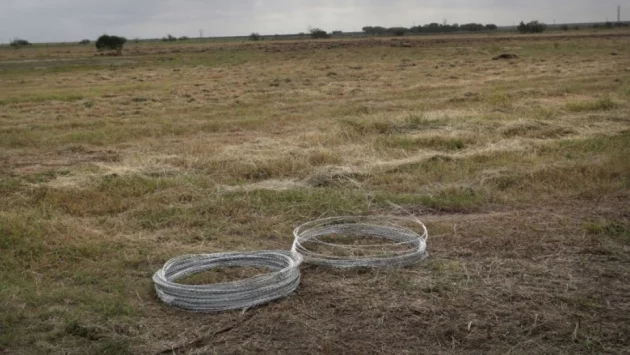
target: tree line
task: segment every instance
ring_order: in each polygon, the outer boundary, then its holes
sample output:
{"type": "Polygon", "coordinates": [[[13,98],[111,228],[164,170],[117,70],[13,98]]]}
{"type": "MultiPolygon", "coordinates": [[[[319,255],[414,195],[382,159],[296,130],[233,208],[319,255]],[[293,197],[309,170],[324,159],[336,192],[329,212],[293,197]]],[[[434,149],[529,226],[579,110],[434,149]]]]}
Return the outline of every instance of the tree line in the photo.
{"type": "Polygon", "coordinates": [[[421,26],[414,26],[409,28],[405,27],[393,27],[387,28],[379,26],[366,26],[362,28],[362,31],[371,35],[388,35],[401,36],[407,33],[449,33],[463,31],[469,32],[492,31],[497,30],[497,25],[493,24],[488,24],[484,25],[479,23],[455,24],[451,25],[447,24],[431,23],[421,26]]]}

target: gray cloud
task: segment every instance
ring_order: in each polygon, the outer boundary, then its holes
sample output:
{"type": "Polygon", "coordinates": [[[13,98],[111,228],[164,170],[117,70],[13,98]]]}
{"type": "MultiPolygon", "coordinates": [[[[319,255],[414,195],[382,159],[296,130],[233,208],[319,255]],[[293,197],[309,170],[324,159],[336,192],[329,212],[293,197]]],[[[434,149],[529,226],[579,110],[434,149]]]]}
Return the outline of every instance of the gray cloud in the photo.
{"type": "MultiPolygon", "coordinates": [[[[328,30],[358,30],[367,25],[396,26],[409,26],[446,20],[450,23],[480,22],[510,25],[521,20],[537,19],[546,22],[580,22],[613,20],[616,16],[616,7],[620,0],[504,0],[300,0],[115,0],[0,0],[0,40],[7,42],[10,38],[19,37],[34,41],[75,41],[84,38],[94,38],[103,33],[123,35],[129,38],[151,38],[160,37],[170,33],[176,36],[198,37],[198,30],[203,28],[206,36],[246,35],[252,32],[272,34],[305,32],[309,26],[318,27],[328,30]]],[[[630,3],[626,11],[630,12],[630,3]]]]}

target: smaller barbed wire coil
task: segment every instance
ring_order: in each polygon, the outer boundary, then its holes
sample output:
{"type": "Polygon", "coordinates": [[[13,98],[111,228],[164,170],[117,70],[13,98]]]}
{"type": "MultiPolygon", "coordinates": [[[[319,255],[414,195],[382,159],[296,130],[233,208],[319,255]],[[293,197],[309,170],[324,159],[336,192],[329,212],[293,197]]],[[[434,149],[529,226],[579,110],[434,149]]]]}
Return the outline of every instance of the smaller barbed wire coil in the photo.
{"type": "Polygon", "coordinates": [[[358,217],[334,217],[317,220],[306,223],[294,229],[294,240],[292,252],[302,256],[304,263],[337,268],[351,268],[366,267],[371,268],[404,267],[418,263],[428,257],[427,246],[428,232],[424,224],[414,217],[382,216],[362,216],[358,217]],[[336,242],[343,237],[385,239],[387,243],[357,244],[345,244],[336,242]],[[328,252],[317,251],[320,247],[328,252]]]}
{"type": "Polygon", "coordinates": [[[285,251],[257,251],[253,252],[243,252],[190,255],[186,255],[174,258],[166,262],[164,266],[153,275],[153,280],[158,297],[164,302],[170,306],[190,311],[209,313],[240,309],[245,309],[285,297],[294,291],[300,283],[300,272],[299,267],[302,260],[300,255],[285,251]],[[188,276],[220,267],[249,267],[267,268],[272,272],[236,281],[203,285],[190,285],[180,284],[176,281],[188,276]]]}

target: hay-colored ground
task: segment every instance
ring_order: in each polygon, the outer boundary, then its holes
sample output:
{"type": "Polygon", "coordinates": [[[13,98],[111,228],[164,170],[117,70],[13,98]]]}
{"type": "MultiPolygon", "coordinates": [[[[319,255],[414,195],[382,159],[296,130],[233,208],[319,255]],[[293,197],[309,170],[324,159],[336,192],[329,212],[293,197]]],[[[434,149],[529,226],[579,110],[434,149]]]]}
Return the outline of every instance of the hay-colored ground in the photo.
{"type": "Polygon", "coordinates": [[[337,354],[498,353],[624,353],[630,346],[630,64],[629,32],[576,32],[538,36],[433,36],[428,38],[246,43],[130,44],[121,57],[96,56],[92,48],[73,45],[0,50],[0,353],[23,354],[94,354],[317,353],[337,354]],[[167,308],[156,299],[150,277],[169,258],[185,253],[290,248],[294,226],[317,217],[352,214],[404,214],[398,206],[420,217],[429,226],[431,259],[413,268],[388,271],[337,271],[305,267],[301,288],[288,299],[251,310],[213,315],[196,315],[167,308]],[[518,54],[518,60],[492,61],[491,57],[504,52],[518,54]]]}

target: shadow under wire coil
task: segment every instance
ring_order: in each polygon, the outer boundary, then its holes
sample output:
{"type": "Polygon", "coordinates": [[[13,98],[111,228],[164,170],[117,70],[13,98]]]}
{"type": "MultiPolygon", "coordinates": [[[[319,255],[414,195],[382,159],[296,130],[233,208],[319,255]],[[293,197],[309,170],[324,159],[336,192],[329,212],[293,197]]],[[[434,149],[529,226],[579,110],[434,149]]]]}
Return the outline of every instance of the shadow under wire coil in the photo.
{"type": "Polygon", "coordinates": [[[303,224],[294,230],[294,243],[292,249],[293,254],[301,255],[305,263],[338,268],[347,268],[366,267],[371,268],[402,267],[415,264],[427,258],[426,241],[428,237],[428,232],[424,224],[415,218],[384,216],[364,217],[337,217],[321,219],[303,224]],[[368,240],[386,240],[384,244],[345,244],[338,242],[342,237],[360,238],[368,240]]]}
{"type": "Polygon", "coordinates": [[[286,251],[258,251],[246,253],[228,253],[189,255],[182,256],[171,259],[159,270],[153,275],[153,280],[158,297],[167,304],[174,307],[195,312],[215,312],[239,309],[245,309],[287,296],[297,288],[300,282],[300,273],[299,266],[302,260],[300,256],[286,251]],[[257,267],[271,269],[269,273],[236,281],[206,285],[188,285],[176,283],[176,281],[191,275],[219,267],[243,267],[245,266],[257,267]]]}

